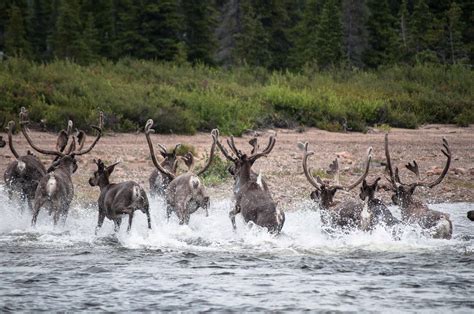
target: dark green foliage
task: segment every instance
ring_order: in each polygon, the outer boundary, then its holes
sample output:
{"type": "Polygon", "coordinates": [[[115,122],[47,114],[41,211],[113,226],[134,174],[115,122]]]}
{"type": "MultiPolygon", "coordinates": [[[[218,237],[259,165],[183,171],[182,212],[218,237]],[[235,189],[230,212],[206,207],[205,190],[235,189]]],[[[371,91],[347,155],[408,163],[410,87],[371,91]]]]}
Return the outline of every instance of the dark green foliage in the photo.
{"type": "Polygon", "coordinates": [[[55,58],[74,60],[82,65],[127,57],[151,60],[173,61],[180,65],[184,63],[232,66],[249,65],[275,70],[304,71],[312,66],[322,70],[329,67],[375,68],[389,64],[439,63],[446,64],[474,62],[474,31],[472,27],[474,7],[472,1],[390,0],[190,0],[183,1],[165,0],[104,0],[100,1],[86,0],[0,0],[0,51],[47,63],[55,58]]]}
{"type": "Polygon", "coordinates": [[[73,60],[79,63],[85,63],[91,54],[90,49],[86,44],[82,35],[83,27],[79,13],[79,4],[75,1],[62,1],[58,10],[58,14],[55,31],[52,36],[53,52],[54,56],[58,58],[65,58],[73,60]]]}
{"type": "Polygon", "coordinates": [[[319,23],[317,29],[317,36],[316,40],[317,50],[317,63],[322,68],[326,68],[330,66],[335,66],[339,65],[342,59],[342,29],[340,8],[336,0],[326,0],[320,16],[319,23]]]}
{"type": "Polygon", "coordinates": [[[212,186],[221,183],[227,179],[231,178],[228,170],[232,163],[227,160],[222,158],[216,153],[213,159],[212,163],[206,172],[202,176],[205,185],[212,186]]]}
{"type": "Polygon", "coordinates": [[[390,11],[387,0],[368,0],[368,7],[370,11],[370,15],[368,20],[369,44],[369,48],[365,54],[365,63],[370,66],[373,67],[386,64],[393,63],[395,57],[396,41],[395,20],[390,11]]]}
{"type": "Polygon", "coordinates": [[[147,2],[141,15],[141,20],[140,31],[145,44],[142,51],[138,51],[140,57],[148,59],[158,59],[170,61],[174,59],[178,53],[179,49],[179,35],[184,21],[179,13],[179,7],[176,1],[172,0],[164,0],[162,1],[145,1],[147,2]]]}
{"type": "Polygon", "coordinates": [[[23,17],[20,8],[15,5],[13,5],[10,10],[8,22],[6,26],[5,37],[5,50],[8,55],[20,57],[30,57],[31,51],[30,43],[27,39],[25,25],[23,17]]]}
{"type": "MultiPolygon", "coordinates": [[[[182,1],[182,7],[184,12],[186,24],[183,37],[186,45],[188,60],[193,63],[197,63],[214,64],[213,57],[216,42],[214,37],[215,19],[215,12],[209,1],[195,0],[182,1]]],[[[175,2],[174,0],[170,0],[171,2],[175,2]]]]}

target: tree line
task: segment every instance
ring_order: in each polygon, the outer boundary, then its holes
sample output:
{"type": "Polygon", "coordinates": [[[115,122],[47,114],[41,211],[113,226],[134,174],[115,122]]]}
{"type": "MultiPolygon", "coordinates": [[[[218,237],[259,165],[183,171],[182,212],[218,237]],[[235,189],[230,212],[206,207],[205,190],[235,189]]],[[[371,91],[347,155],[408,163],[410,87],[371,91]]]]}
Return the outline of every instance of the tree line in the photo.
{"type": "Polygon", "coordinates": [[[474,3],[470,0],[441,1],[431,0],[154,0],[5,0],[0,2],[0,50],[6,55],[44,62],[56,59],[69,59],[81,64],[90,64],[104,59],[115,60],[125,57],[163,61],[199,63],[229,67],[241,65],[258,66],[273,70],[288,69],[301,69],[308,65],[324,69],[335,67],[362,68],[376,68],[383,65],[429,62],[445,64],[472,64],[474,57],[474,3]]]}

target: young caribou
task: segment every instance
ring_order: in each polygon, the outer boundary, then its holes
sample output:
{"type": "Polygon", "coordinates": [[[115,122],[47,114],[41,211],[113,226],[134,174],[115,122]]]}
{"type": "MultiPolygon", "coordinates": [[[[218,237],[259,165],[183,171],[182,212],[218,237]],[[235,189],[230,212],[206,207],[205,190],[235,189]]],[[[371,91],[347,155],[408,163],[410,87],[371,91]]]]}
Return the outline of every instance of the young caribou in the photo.
{"type": "Polygon", "coordinates": [[[324,224],[329,224],[333,226],[347,228],[361,228],[362,218],[362,213],[364,206],[363,202],[352,200],[345,201],[339,204],[334,203],[334,196],[338,190],[350,191],[360,184],[364,180],[368,173],[370,165],[372,148],[370,147],[367,152],[367,160],[363,174],[354,182],[348,185],[341,185],[339,182],[339,167],[337,158],[331,165],[335,172],[336,184],[332,184],[322,180],[318,175],[315,179],[311,171],[308,167],[307,162],[308,157],[315,153],[312,151],[308,151],[308,142],[300,145],[303,150],[303,167],[304,173],[308,181],[315,189],[310,195],[311,199],[318,203],[321,211],[321,218],[324,224]]]}
{"type": "Polygon", "coordinates": [[[100,195],[98,201],[99,212],[98,223],[96,229],[96,234],[101,227],[106,217],[114,222],[115,226],[115,231],[119,230],[123,215],[129,214],[129,221],[127,231],[130,231],[135,210],[141,210],[147,217],[148,228],[151,229],[151,222],[148,199],[144,190],[135,181],[128,181],[120,183],[110,183],[109,178],[118,162],[106,167],[100,159],[94,161],[98,168],[89,180],[90,186],[99,186],[100,190],[100,195]]]}
{"type": "Polygon", "coordinates": [[[165,191],[165,196],[167,204],[167,217],[169,218],[171,212],[175,212],[178,217],[180,224],[188,224],[190,219],[190,215],[195,212],[199,208],[203,208],[208,216],[208,209],[210,201],[203,184],[199,178],[209,167],[212,161],[215,149],[216,142],[215,131],[212,132],[213,143],[211,147],[210,155],[206,164],[199,172],[195,173],[190,165],[188,172],[178,175],[164,168],[156,159],[153,144],[149,135],[155,131],[151,128],[154,122],[150,118],[145,125],[145,134],[149,148],[152,161],[156,168],[165,176],[169,178],[170,182],[165,191]]]}
{"type": "MultiPolygon", "coordinates": [[[[433,238],[450,239],[452,236],[453,229],[449,214],[429,209],[427,205],[418,200],[414,199],[413,195],[417,187],[425,187],[432,188],[441,183],[449,169],[451,161],[451,154],[447,140],[443,138],[443,148],[441,151],[447,158],[445,166],[440,176],[432,182],[426,182],[419,180],[410,184],[402,183],[400,179],[398,167],[393,170],[389,151],[388,134],[385,134],[385,151],[387,167],[387,171],[389,175],[388,179],[391,185],[391,189],[394,193],[392,197],[392,202],[400,207],[402,220],[407,223],[412,223],[417,224],[422,228],[429,231],[433,238]]],[[[407,169],[415,174],[418,180],[420,176],[417,161],[404,165],[407,169]]]]}
{"type": "Polygon", "coordinates": [[[28,133],[27,124],[29,123],[26,109],[22,111],[20,115],[21,127],[22,132],[31,147],[40,153],[47,155],[51,155],[56,157],[47,174],[42,177],[35,192],[32,225],[36,225],[37,217],[41,208],[45,206],[49,206],[49,215],[53,214],[54,224],[57,224],[60,218],[65,222],[74,194],[74,187],[72,181],[72,174],[78,169],[76,156],[84,155],[90,152],[101,138],[103,121],[103,113],[100,111],[99,126],[91,126],[98,131],[95,139],[87,149],[82,150],[85,140],[85,136],[76,148],[76,139],[73,135],[73,140],[65,152],[61,152],[58,145],[55,150],[42,149],[34,144],[28,133]]]}
{"type": "Polygon", "coordinates": [[[272,150],[276,141],[274,137],[270,136],[268,145],[263,151],[259,152],[256,137],[249,142],[253,147],[250,156],[237,149],[232,136],[226,141],[234,156],[230,155],[222,144],[218,140],[219,133],[217,129],[214,134],[219,148],[222,153],[233,165],[229,170],[234,179],[234,185],[235,207],[229,214],[234,229],[236,229],[235,216],[239,213],[241,213],[246,223],[250,221],[261,227],[267,228],[270,233],[278,233],[282,230],[285,220],[285,214],[281,210],[277,208],[277,203],[273,201],[271,194],[266,183],[263,178],[252,170],[253,163],[260,158],[268,156],[272,150]]]}

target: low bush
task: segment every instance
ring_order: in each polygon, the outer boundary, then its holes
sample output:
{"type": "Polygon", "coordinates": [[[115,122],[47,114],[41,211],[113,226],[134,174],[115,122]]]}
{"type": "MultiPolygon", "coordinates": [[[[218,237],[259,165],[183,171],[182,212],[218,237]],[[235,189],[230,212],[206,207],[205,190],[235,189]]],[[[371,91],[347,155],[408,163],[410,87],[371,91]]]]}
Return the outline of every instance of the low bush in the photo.
{"type": "Polygon", "coordinates": [[[47,64],[39,64],[19,59],[11,58],[0,63],[0,118],[15,119],[22,106],[29,108],[31,121],[38,123],[41,119],[48,130],[62,129],[68,119],[73,119],[77,127],[88,129],[90,124],[95,124],[98,110],[104,110],[106,127],[115,131],[135,131],[142,128],[149,117],[155,120],[155,129],[161,133],[193,134],[197,131],[207,132],[216,127],[224,134],[239,135],[249,129],[261,127],[317,127],[332,131],[341,131],[346,127],[353,131],[365,131],[367,126],[386,124],[394,127],[415,128],[422,123],[455,123],[464,126],[474,123],[474,76],[471,69],[459,65],[451,66],[439,66],[427,64],[420,64],[413,66],[393,66],[370,71],[330,70],[322,72],[308,66],[301,73],[283,72],[270,72],[261,68],[242,67],[231,69],[223,69],[197,65],[165,63],[128,59],[123,59],[114,63],[108,61],[88,66],[82,66],[66,61],[57,61],[47,64]]]}

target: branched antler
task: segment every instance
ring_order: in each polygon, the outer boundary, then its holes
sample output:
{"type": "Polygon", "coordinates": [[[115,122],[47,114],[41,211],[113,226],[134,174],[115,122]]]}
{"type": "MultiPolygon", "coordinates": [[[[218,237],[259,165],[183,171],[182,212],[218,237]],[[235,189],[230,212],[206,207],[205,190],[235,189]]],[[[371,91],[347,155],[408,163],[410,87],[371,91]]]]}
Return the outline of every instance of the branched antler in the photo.
{"type": "Polygon", "coordinates": [[[175,174],[174,174],[167,170],[157,161],[154,150],[153,144],[150,137],[150,133],[154,133],[155,131],[151,128],[154,123],[152,119],[148,119],[145,126],[145,134],[146,138],[149,148],[151,158],[154,165],[160,172],[167,176],[172,180],[176,177],[175,174]]]}

